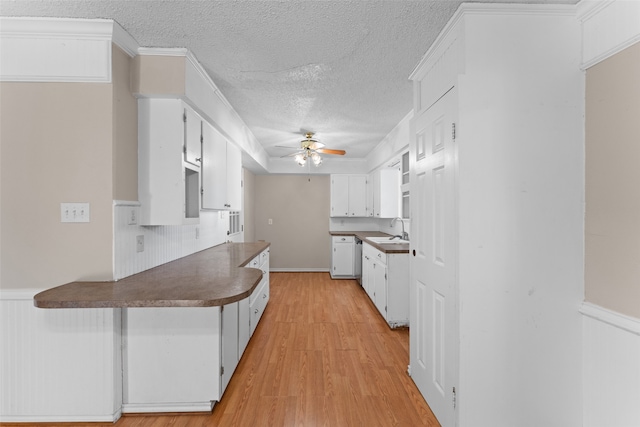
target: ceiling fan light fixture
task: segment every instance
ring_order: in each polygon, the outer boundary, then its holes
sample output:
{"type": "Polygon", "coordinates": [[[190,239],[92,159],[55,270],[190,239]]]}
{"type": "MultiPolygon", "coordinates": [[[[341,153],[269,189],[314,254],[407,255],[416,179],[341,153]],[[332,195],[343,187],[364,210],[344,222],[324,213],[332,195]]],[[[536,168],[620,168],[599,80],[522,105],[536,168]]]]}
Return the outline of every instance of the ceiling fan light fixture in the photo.
{"type": "Polygon", "coordinates": [[[298,165],[303,166],[306,164],[307,157],[301,153],[295,156],[294,159],[298,164],[298,165]]]}
{"type": "Polygon", "coordinates": [[[316,167],[320,165],[322,162],[322,158],[317,152],[313,152],[315,153],[312,153],[311,158],[313,162],[316,167]]]}

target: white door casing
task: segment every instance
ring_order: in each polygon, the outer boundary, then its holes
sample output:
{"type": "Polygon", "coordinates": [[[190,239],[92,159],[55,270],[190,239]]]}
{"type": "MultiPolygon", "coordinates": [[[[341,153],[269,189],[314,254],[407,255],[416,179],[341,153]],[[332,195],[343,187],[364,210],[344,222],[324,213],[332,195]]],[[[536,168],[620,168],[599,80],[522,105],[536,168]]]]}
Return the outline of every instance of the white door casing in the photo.
{"type": "Polygon", "coordinates": [[[453,134],[454,126],[456,90],[451,89],[431,107],[412,120],[411,159],[411,218],[412,230],[410,268],[410,294],[411,298],[410,323],[410,372],[414,381],[443,427],[454,426],[456,422],[456,395],[455,388],[459,366],[456,277],[457,265],[457,231],[456,186],[457,152],[453,134]]]}

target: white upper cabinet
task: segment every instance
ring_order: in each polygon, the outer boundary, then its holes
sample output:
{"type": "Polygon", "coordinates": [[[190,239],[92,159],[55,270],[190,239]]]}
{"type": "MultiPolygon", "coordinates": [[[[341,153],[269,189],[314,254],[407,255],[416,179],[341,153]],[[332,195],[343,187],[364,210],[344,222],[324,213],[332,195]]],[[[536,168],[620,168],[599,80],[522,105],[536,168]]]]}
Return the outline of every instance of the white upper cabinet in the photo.
{"type": "Polygon", "coordinates": [[[202,128],[202,208],[216,210],[240,210],[241,194],[241,154],[239,149],[229,142],[209,123],[203,121],[202,128]]]}
{"type": "Polygon", "coordinates": [[[373,210],[375,218],[394,218],[400,216],[400,207],[401,197],[400,188],[401,172],[396,168],[384,168],[373,173],[373,210]]]}
{"type": "Polygon", "coordinates": [[[362,174],[359,175],[342,174],[338,175],[331,175],[331,217],[367,217],[367,176],[362,174]]]}
{"type": "Polygon", "coordinates": [[[192,109],[185,107],[183,118],[185,124],[184,125],[184,161],[196,166],[200,166],[201,154],[202,121],[201,117],[195,113],[192,109]]]}
{"type": "Polygon", "coordinates": [[[138,154],[138,192],[141,205],[140,225],[171,225],[194,224],[199,222],[199,192],[200,168],[196,162],[188,162],[184,160],[187,130],[184,118],[187,107],[182,101],[174,99],[139,99],[138,154]]]}

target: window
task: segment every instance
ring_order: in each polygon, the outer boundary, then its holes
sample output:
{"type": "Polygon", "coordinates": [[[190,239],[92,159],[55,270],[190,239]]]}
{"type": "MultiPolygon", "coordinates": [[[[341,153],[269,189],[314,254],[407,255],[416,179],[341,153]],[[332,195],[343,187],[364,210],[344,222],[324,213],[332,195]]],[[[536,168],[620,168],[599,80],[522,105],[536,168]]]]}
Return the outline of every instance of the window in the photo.
{"type": "Polygon", "coordinates": [[[229,214],[229,230],[228,234],[231,235],[236,234],[241,232],[240,217],[240,211],[230,211],[229,214]]]}

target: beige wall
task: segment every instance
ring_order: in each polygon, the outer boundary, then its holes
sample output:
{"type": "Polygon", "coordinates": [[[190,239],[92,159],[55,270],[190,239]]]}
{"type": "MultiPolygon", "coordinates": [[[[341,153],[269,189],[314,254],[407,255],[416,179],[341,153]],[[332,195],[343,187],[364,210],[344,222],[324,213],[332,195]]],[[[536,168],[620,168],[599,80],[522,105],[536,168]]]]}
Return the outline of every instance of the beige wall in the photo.
{"type": "Polygon", "coordinates": [[[588,69],[586,76],[586,212],[585,235],[585,292],[587,301],[624,314],[640,318],[640,42],[588,69]]]}
{"type": "Polygon", "coordinates": [[[255,175],[255,239],[271,241],[270,267],[280,269],[329,269],[331,244],[329,232],[330,190],[329,175],[315,176],[299,175],[255,175]],[[268,225],[268,218],[273,219],[273,225],[268,225]]]}
{"type": "Polygon", "coordinates": [[[112,88],[110,84],[78,83],[0,83],[0,139],[2,155],[0,160],[1,234],[1,261],[0,288],[48,288],[78,279],[111,279],[112,271],[112,88]],[[60,202],[90,202],[91,223],[61,223],[60,202]]]}
{"type": "Polygon", "coordinates": [[[133,93],[138,93],[147,95],[160,94],[164,96],[172,94],[178,96],[184,96],[185,92],[186,71],[186,57],[172,56],[146,55],[137,55],[132,62],[132,80],[131,88],[133,93]]]}
{"type": "Polygon", "coordinates": [[[114,44],[113,49],[113,68],[112,72],[113,88],[113,167],[113,199],[117,200],[134,201],[138,200],[137,174],[138,162],[138,148],[137,141],[138,133],[137,100],[131,93],[131,64],[133,60],[114,44]]]}
{"type": "Polygon", "coordinates": [[[243,220],[244,232],[244,241],[251,242],[256,240],[255,235],[255,175],[250,171],[246,169],[243,169],[243,214],[244,222],[243,220]]]}
{"type": "Polygon", "coordinates": [[[5,289],[48,288],[77,280],[111,280],[113,276],[113,200],[137,200],[137,102],[130,92],[131,60],[121,49],[113,47],[113,83],[0,83],[0,263],[0,287],[5,289]],[[60,204],[64,202],[90,202],[91,221],[87,223],[61,223],[60,204]]]}

